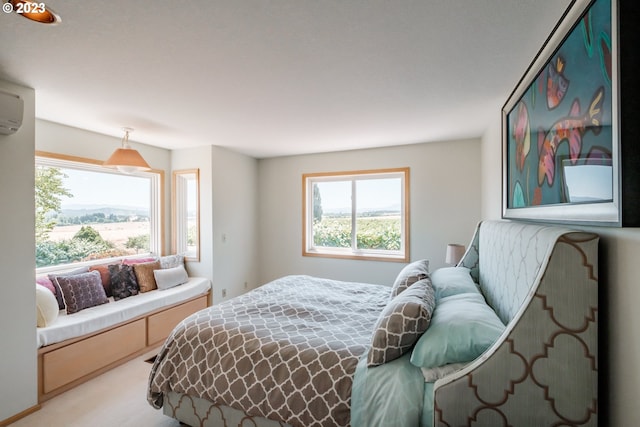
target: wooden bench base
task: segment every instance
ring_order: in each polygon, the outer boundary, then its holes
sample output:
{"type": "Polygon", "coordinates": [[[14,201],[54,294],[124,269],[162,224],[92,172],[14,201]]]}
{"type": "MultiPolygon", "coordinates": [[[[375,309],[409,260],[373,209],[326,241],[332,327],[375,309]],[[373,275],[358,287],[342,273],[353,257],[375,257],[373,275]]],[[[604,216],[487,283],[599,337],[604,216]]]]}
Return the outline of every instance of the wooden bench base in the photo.
{"type": "Polygon", "coordinates": [[[38,402],[41,403],[55,396],[161,345],[172,330],[180,321],[195,312],[208,306],[208,295],[206,294],[160,309],[156,310],[94,333],[47,346],[38,349],[38,402]]]}

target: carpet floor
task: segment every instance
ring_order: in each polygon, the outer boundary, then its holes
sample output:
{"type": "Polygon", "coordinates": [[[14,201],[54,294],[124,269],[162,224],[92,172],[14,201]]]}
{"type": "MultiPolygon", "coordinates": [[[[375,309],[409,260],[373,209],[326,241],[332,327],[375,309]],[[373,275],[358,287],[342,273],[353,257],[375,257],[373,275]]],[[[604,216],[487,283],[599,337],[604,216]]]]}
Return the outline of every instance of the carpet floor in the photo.
{"type": "Polygon", "coordinates": [[[45,402],[39,410],[11,424],[10,427],[37,427],[41,426],[56,427],[180,427],[179,422],[162,414],[162,410],[156,410],[146,402],[146,391],[151,365],[144,362],[154,355],[156,350],[128,362],[45,402]]]}

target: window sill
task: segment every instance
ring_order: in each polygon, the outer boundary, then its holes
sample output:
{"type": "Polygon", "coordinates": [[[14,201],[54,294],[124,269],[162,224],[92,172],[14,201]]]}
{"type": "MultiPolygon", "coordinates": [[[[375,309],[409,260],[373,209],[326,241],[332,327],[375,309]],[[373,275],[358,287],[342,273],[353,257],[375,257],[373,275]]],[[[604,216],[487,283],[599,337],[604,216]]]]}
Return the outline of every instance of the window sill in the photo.
{"type": "Polygon", "coordinates": [[[303,250],[302,256],[340,259],[359,260],[375,261],[394,262],[401,262],[405,263],[409,261],[409,253],[401,254],[381,254],[368,252],[364,253],[355,253],[349,250],[342,251],[338,250],[303,250]]]}

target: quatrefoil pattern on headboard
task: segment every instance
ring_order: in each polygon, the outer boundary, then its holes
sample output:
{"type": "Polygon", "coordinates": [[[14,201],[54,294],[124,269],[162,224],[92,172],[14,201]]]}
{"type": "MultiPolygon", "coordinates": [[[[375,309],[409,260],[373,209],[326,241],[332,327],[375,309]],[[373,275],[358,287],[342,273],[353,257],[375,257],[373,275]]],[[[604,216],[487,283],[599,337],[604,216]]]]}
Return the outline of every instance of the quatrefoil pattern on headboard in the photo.
{"type": "Polygon", "coordinates": [[[588,233],[574,232],[559,227],[537,226],[514,222],[493,222],[481,223],[477,237],[479,284],[488,302],[508,325],[502,339],[456,379],[444,381],[435,385],[435,426],[450,426],[597,425],[598,387],[597,327],[598,313],[598,236],[588,233]]]}

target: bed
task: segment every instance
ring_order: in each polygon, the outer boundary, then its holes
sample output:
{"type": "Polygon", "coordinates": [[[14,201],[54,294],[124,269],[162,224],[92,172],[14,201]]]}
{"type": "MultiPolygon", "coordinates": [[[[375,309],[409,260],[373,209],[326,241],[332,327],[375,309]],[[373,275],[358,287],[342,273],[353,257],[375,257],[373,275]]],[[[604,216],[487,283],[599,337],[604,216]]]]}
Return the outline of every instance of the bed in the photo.
{"type": "Polygon", "coordinates": [[[501,221],[480,222],[459,266],[429,272],[426,259],[406,265],[391,286],[337,281],[307,276],[288,276],[264,285],[249,293],[195,313],[180,323],[166,340],[152,367],[147,395],[150,404],[189,426],[404,426],[597,425],[598,236],[560,227],[501,221]]]}

